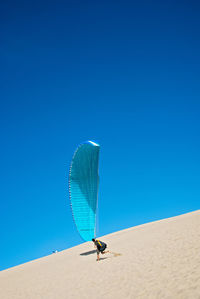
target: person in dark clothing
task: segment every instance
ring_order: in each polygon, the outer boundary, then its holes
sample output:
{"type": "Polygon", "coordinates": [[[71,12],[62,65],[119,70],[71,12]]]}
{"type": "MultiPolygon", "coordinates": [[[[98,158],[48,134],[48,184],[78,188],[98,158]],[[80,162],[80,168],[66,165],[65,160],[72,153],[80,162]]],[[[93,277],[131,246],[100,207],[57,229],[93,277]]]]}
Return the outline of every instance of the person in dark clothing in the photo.
{"type": "Polygon", "coordinates": [[[95,247],[97,248],[97,261],[98,261],[100,260],[99,255],[100,253],[103,254],[111,252],[109,251],[105,251],[106,247],[107,249],[107,244],[97,239],[92,239],[93,242],[95,247]]]}

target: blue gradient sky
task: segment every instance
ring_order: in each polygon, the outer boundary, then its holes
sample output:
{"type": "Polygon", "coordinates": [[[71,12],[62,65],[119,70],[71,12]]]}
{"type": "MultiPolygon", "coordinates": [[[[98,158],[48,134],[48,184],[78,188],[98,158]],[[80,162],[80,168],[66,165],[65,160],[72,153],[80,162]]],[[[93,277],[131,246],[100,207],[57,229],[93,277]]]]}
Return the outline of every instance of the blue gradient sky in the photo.
{"type": "Polygon", "coordinates": [[[98,229],[100,235],[144,223],[200,209],[200,118],[200,6],[198,1],[110,1],[5,1],[0,10],[1,37],[0,56],[0,85],[1,89],[0,106],[1,139],[0,156],[0,242],[0,270],[49,254],[54,250],[61,250],[79,244],[81,240],[74,226],[69,205],[68,190],[68,171],[73,152],[78,144],[87,140],[95,140],[101,145],[100,160],[100,183],[98,229]]]}

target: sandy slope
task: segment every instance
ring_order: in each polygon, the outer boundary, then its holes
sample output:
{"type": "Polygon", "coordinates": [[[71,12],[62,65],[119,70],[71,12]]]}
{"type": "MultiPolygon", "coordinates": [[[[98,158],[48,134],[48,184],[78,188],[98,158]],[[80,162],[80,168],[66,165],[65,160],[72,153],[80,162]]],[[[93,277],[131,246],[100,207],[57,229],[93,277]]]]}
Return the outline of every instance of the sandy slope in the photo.
{"type": "Polygon", "coordinates": [[[190,299],[200,298],[200,211],[196,211],[191,213],[139,226],[108,235],[100,239],[108,243],[111,250],[122,253],[122,255],[117,257],[110,255],[104,256],[100,262],[96,262],[96,254],[79,255],[83,253],[94,250],[93,245],[89,242],[53,255],[43,258],[0,272],[0,299],[25,299],[40,298],[44,299],[83,298],[146,298],[192,298],[190,299]]]}

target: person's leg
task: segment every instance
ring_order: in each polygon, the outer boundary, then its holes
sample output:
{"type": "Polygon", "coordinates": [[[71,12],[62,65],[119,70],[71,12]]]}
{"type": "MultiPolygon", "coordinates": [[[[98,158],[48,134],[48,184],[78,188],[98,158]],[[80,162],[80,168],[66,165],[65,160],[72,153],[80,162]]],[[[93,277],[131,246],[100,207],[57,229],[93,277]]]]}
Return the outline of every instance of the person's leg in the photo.
{"type": "Polygon", "coordinates": [[[97,260],[98,262],[100,260],[99,255],[100,253],[97,247],[97,260]]]}
{"type": "Polygon", "coordinates": [[[114,255],[116,258],[116,256],[120,256],[121,254],[122,253],[117,253],[109,251],[104,251],[100,253],[102,254],[109,253],[114,255]]]}
{"type": "Polygon", "coordinates": [[[104,252],[100,252],[103,254],[109,253],[111,251],[102,251],[104,252]]]}

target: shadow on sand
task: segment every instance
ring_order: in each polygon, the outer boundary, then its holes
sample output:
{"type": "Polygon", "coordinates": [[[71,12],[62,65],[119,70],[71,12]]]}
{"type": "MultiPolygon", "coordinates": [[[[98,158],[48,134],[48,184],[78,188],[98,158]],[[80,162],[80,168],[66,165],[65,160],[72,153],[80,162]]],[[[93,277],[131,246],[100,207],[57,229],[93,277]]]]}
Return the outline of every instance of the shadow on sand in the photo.
{"type": "Polygon", "coordinates": [[[108,257],[100,257],[100,261],[103,260],[110,258],[108,257]]]}
{"type": "Polygon", "coordinates": [[[92,250],[90,251],[79,254],[82,256],[85,256],[96,253],[98,251],[94,250],[92,250]]]}

